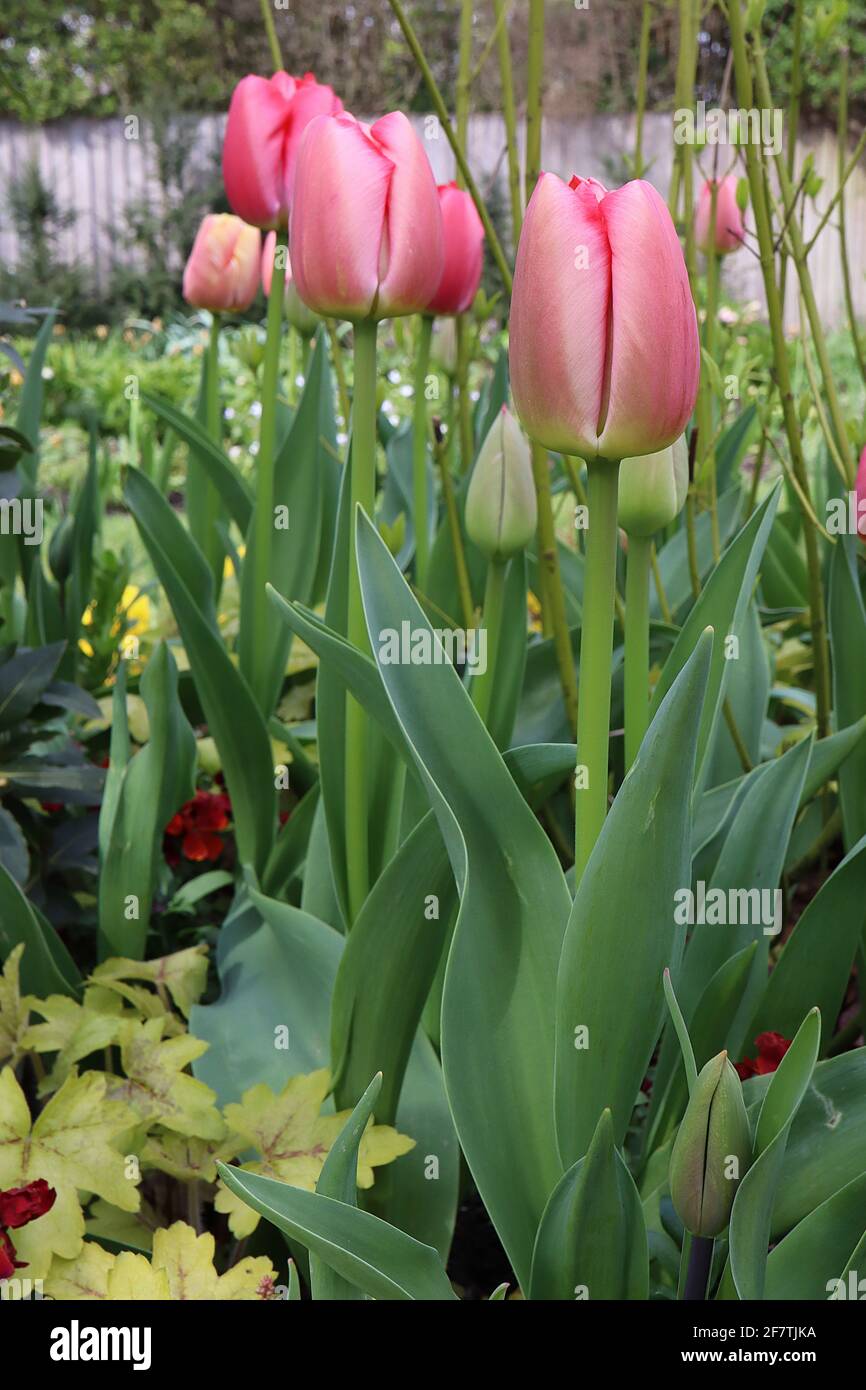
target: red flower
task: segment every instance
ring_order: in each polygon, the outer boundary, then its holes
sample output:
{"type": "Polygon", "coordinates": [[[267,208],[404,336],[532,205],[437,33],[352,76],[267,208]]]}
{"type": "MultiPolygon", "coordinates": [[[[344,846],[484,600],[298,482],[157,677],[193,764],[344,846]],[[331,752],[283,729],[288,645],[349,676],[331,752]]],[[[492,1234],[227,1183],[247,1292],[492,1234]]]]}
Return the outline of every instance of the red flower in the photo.
{"type": "Polygon", "coordinates": [[[182,850],[185,857],[193,862],[208,861],[212,862],[218,859],[223,849],[223,841],[218,834],[206,831],[190,830],[183,837],[182,850]]]}
{"type": "MultiPolygon", "coordinates": [[[[225,792],[211,793],[200,789],[169,821],[164,832],[166,837],[181,838],[181,850],[184,857],[194,862],[215,861],[220,857],[224,847],[223,841],[218,832],[229,828],[231,813],[231,801],[225,792]]],[[[170,865],[175,866],[180,860],[180,854],[174,845],[167,843],[165,847],[165,857],[170,865]]]]}
{"type": "Polygon", "coordinates": [[[758,1053],[757,1059],[746,1058],[735,1064],[735,1068],[742,1081],[754,1076],[770,1074],[776,1070],[791,1044],[790,1040],[775,1032],[764,1032],[754,1040],[758,1053]]]}
{"type": "Polygon", "coordinates": [[[0,1280],[4,1280],[14,1276],[15,1269],[25,1267],[25,1262],[17,1261],[15,1248],[9,1236],[4,1232],[0,1230],[0,1280]]]}
{"type": "Polygon", "coordinates": [[[43,1179],[39,1179],[23,1187],[0,1191],[0,1226],[13,1229],[21,1227],[43,1215],[53,1207],[56,1199],[56,1191],[43,1179]]]}

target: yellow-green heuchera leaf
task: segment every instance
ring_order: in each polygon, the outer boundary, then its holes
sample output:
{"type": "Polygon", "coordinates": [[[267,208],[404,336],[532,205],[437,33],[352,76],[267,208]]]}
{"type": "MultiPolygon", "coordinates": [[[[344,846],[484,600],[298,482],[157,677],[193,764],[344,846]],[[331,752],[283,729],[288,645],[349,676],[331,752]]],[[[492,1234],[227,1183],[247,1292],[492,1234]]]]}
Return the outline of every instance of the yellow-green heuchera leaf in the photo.
{"type": "MultiPolygon", "coordinates": [[[[321,1108],[330,1090],[330,1074],[326,1068],[291,1078],[278,1096],[264,1083],[245,1091],[240,1103],[226,1105],[224,1112],[229,1128],[240,1138],[235,1151],[255,1148],[261,1158],[242,1165],[244,1170],[277,1179],[307,1191],[314,1191],[327,1154],[351,1112],[321,1114],[321,1108]]],[[[374,1184],[373,1168],[393,1161],[413,1148],[415,1142],[389,1125],[371,1125],[364,1134],[358,1152],[358,1187],[368,1188],[374,1184]]],[[[214,1202],[217,1210],[228,1215],[232,1233],[241,1240],[257,1227],[260,1215],[221,1183],[214,1202]]]]}

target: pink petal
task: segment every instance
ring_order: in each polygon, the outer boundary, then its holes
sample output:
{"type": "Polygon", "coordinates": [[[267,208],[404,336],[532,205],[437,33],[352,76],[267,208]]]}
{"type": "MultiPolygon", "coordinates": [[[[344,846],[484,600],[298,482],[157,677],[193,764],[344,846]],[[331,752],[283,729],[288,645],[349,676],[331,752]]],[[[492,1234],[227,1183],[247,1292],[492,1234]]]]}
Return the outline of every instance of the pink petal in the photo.
{"type": "Polygon", "coordinates": [[[618,459],[655,452],[673,443],[684,430],[694,407],[698,386],[700,359],[697,321],[681,246],[667,208],[657,191],[644,180],[636,180],[607,195],[598,206],[609,238],[611,257],[612,305],[609,351],[610,363],[608,397],[600,425],[599,454],[618,459]]]}
{"type": "Polygon", "coordinates": [[[299,147],[296,176],[297,195],[291,215],[291,258],[296,288],[304,302],[319,314],[354,319],[366,318],[374,311],[379,287],[379,264],[393,164],[350,115],[318,116],[309,123],[299,147]]]}
{"type": "Polygon", "coordinates": [[[391,112],[371,127],[371,138],[394,165],[387,205],[387,240],[384,249],[376,313],[380,318],[422,311],[427,306],[437,288],[444,265],[442,220],[435,180],[426,154],[407,117],[401,112],[391,112]]]}
{"type": "Polygon", "coordinates": [[[597,427],[602,407],[610,289],[610,251],[595,187],[583,180],[573,189],[551,173],[541,175],[527,209],[516,260],[510,329],[510,364],[514,401],[528,434],[551,449],[594,459],[597,452],[597,427]]]}

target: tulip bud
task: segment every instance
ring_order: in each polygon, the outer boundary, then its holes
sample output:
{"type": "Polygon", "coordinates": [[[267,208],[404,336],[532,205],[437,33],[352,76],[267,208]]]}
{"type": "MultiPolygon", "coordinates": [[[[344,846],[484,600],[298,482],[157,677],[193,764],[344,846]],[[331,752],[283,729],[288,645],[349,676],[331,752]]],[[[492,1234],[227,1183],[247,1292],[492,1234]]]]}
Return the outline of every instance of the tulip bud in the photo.
{"type": "Polygon", "coordinates": [[[752,1142],[740,1079],[724,1051],[709,1061],[699,1074],[673,1146],[670,1165],[670,1189],[674,1208],[686,1228],[696,1236],[715,1237],[727,1227],[738,1184],[751,1164],[752,1142]]]}
{"type": "Polygon", "coordinates": [[[48,551],[49,566],[54,577],[59,584],[64,584],[68,578],[71,571],[72,551],[72,544],[74,528],[74,517],[70,514],[66,514],[59,522],[50,540],[48,551]]]}
{"type": "MultiPolygon", "coordinates": [[[[286,257],[284,299],[284,311],[286,320],[305,338],[312,337],[321,321],[318,315],[306,306],[299,296],[292,275],[291,264],[284,247],[286,257]]],[[[270,295],[276,243],[276,233],[272,231],[267,234],[262,255],[261,270],[262,286],[266,298],[270,295]]]]}
{"type": "Polygon", "coordinates": [[[857,505],[857,530],[862,541],[866,542],[866,447],[865,445],[860,458],[855,487],[857,505]]]}
{"type": "Polygon", "coordinates": [[[234,211],[248,223],[263,229],[287,227],[292,198],[296,164],[301,139],[308,124],[317,116],[339,112],[343,105],[329,86],[317,83],[311,72],[298,80],[281,70],[268,80],[254,75],[244,77],[234,90],[230,104],[223,148],[223,174],[227,197],[234,211]]]}
{"type": "Polygon", "coordinates": [[[466,312],[472,304],[480,284],[483,262],[484,229],[471,195],[451,183],[437,188],[442,216],[444,243],[444,266],[438,287],[427,308],[428,313],[438,315],[457,315],[466,312]]]}
{"type": "Polygon", "coordinates": [[[438,321],[435,327],[431,343],[431,361],[436,365],[451,379],[455,376],[457,368],[457,330],[455,321],[453,317],[447,317],[438,321]]]}
{"type": "Polygon", "coordinates": [[[296,177],[299,196],[293,208],[290,235],[293,275],[302,301],[319,314],[358,321],[391,317],[425,311],[439,285],[444,265],[442,218],[434,177],[425,152],[405,114],[393,111],[367,128],[347,113],[320,117],[310,123],[299,149],[296,177]]]}
{"type": "Polygon", "coordinates": [[[620,526],[630,535],[648,538],[675,519],[685,503],[689,482],[688,449],[684,434],[669,448],[650,455],[623,460],[619,474],[618,517],[620,526]]]}
{"type": "Polygon", "coordinates": [[[700,191],[695,217],[695,238],[698,248],[707,255],[713,250],[722,256],[737,250],[743,245],[745,235],[743,219],[738,197],[738,180],[735,175],[731,175],[716,183],[715,222],[714,230],[710,225],[712,214],[713,180],[706,181],[700,191]]]}
{"type": "Polygon", "coordinates": [[[226,311],[243,312],[250,307],[258,288],[261,237],[259,231],[231,214],[211,214],[203,218],[184,272],[182,293],[189,304],[216,313],[226,311]]]}
{"type": "Polygon", "coordinates": [[[524,548],[534,536],[537,520],[537,507],[529,446],[516,421],[504,405],[480,449],[468,489],[465,510],[466,531],[473,543],[491,560],[503,562],[524,548]]]}
{"type": "Polygon", "coordinates": [[[525,216],[516,259],[510,333],[510,364],[515,405],[528,435],[553,451],[580,456],[590,464],[598,458],[616,460],[655,452],[672,444],[685,429],[695,403],[701,369],[696,315],[680,242],[666,205],[652,185],[637,179],[610,193],[594,179],[574,179],[570,185],[547,173],[540,176],[525,216]]]}

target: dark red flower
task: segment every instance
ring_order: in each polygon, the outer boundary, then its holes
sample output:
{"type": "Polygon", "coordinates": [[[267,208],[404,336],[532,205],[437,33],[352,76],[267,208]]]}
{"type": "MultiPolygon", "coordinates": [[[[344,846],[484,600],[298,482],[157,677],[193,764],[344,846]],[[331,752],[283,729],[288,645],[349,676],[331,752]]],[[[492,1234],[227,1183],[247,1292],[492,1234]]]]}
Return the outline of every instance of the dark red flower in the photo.
{"type": "Polygon", "coordinates": [[[208,831],[191,830],[186,833],[183,839],[182,848],[184,857],[194,862],[208,861],[213,862],[219,858],[223,849],[223,841],[218,834],[208,831]]]}
{"type": "Polygon", "coordinates": [[[758,1054],[756,1059],[746,1057],[734,1065],[741,1080],[746,1080],[753,1076],[770,1074],[776,1070],[791,1044],[790,1040],[775,1032],[763,1032],[754,1041],[758,1054]]]}
{"type": "Polygon", "coordinates": [[[231,815],[231,801],[225,792],[210,793],[199,789],[192,799],[183,805],[167,824],[164,834],[168,839],[164,849],[166,861],[174,867],[181,860],[177,848],[170,843],[171,837],[181,838],[180,850],[185,858],[194,862],[214,861],[220,857],[225,846],[218,832],[229,828],[231,815]]]}
{"type": "Polygon", "coordinates": [[[0,1231],[0,1281],[14,1276],[15,1269],[25,1267],[25,1262],[16,1260],[16,1251],[11,1239],[4,1231],[0,1231]]]}
{"type": "Polygon", "coordinates": [[[52,1208],[56,1199],[56,1191],[43,1179],[38,1179],[23,1187],[0,1191],[0,1226],[12,1229],[21,1227],[43,1215],[52,1208]]]}
{"type": "Polygon", "coordinates": [[[64,809],[64,804],[59,802],[43,801],[40,804],[43,810],[49,814],[54,814],[64,809]]]}

